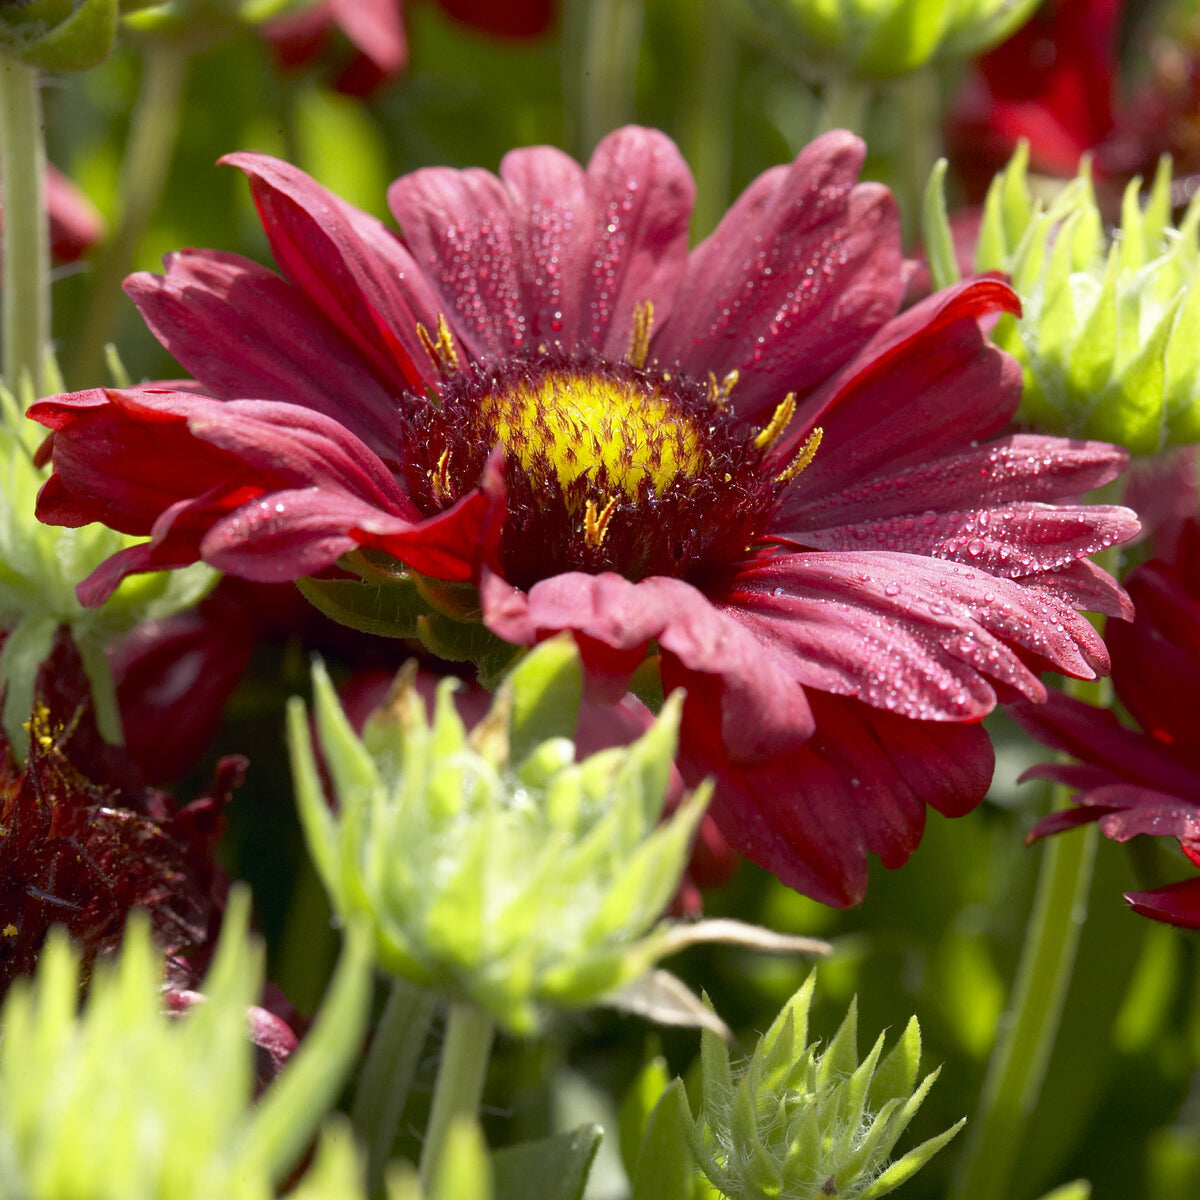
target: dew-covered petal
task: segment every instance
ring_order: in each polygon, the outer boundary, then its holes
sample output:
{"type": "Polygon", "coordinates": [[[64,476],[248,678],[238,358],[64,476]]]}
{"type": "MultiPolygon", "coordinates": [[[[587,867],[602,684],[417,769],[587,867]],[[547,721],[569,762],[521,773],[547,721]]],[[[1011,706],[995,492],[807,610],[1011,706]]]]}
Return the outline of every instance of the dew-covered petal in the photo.
{"type": "Polygon", "coordinates": [[[1188,928],[1200,928],[1200,878],[1194,878],[1151,890],[1125,892],[1124,897],[1140,915],[1188,928]]]}
{"type": "Polygon", "coordinates": [[[720,740],[702,708],[686,712],[681,737],[680,763],[689,781],[714,773],[717,785],[711,812],[723,834],[738,851],[771,871],[787,884],[823,902],[842,908],[860,901],[867,887],[867,853],[878,854],[887,867],[900,867],[920,841],[927,803],[950,815],[963,815],[982,799],[990,783],[994,759],[988,737],[979,725],[919,722],[885,713],[856,701],[811,691],[809,695],[817,731],[801,748],[758,765],[740,767],[721,758],[720,740]]]}
{"type": "MultiPolygon", "coordinates": [[[[817,460],[801,476],[785,502],[776,530],[796,532],[891,519],[993,507],[1022,502],[1048,502],[1061,498],[1082,496],[1117,477],[1128,463],[1128,451],[1110,444],[1019,434],[976,446],[964,440],[948,452],[933,454],[897,469],[892,461],[884,460],[881,471],[844,481],[842,485],[820,490],[804,479],[810,469],[815,472],[817,460]]],[[[818,458],[836,449],[831,440],[823,438],[818,458]]]]}
{"type": "Polygon", "coordinates": [[[695,192],[690,175],[674,143],[656,131],[631,127],[612,133],[599,144],[586,171],[562,152],[546,146],[511,151],[502,162],[500,179],[479,169],[426,168],[398,179],[389,190],[389,202],[415,258],[427,274],[447,314],[474,355],[506,356],[517,350],[557,341],[569,349],[589,347],[620,358],[627,350],[636,304],[651,301],[660,321],[665,317],[687,254],[687,228],[695,192]]]}
{"type": "Polygon", "coordinates": [[[274,257],[284,274],[365,357],[376,375],[400,393],[409,388],[420,390],[432,367],[417,332],[418,323],[435,331],[439,309],[434,294],[399,238],[379,221],[341,200],[294,166],[260,153],[239,152],[220,159],[246,172],[274,257]]]}
{"type": "Polygon", "coordinates": [[[968,567],[904,554],[814,552],[762,558],[743,567],[730,585],[715,600],[777,651],[787,670],[805,685],[859,698],[872,705],[914,719],[963,721],[983,716],[996,704],[996,684],[1040,700],[1045,691],[1030,663],[1089,678],[1108,665],[1103,643],[1089,623],[1056,597],[968,567]]]}
{"type": "Polygon", "coordinates": [[[76,527],[99,521],[124,533],[147,535],[162,512],[178,501],[200,496],[219,484],[235,486],[246,473],[234,454],[200,440],[188,427],[188,417],[210,405],[220,410],[223,402],[194,394],[137,389],[96,389],[44,399],[31,406],[28,416],[54,430],[53,453],[54,472],[39,494],[37,515],[45,523],[76,527]]]}
{"type": "Polygon", "coordinates": [[[819,550],[854,551],[882,549],[966,563],[1001,577],[1018,579],[1035,573],[1057,571],[1080,559],[1135,536],[1141,526],[1131,510],[1113,506],[1055,506],[1038,503],[1016,503],[974,511],[927,512],[872,520],[838,527],[805,531],[785,530],[785,534],[819,550]]]}
{"type": "Polygon", "coordinates": [[[411,520],[418,516],[410,500],[377,456],[334,418],[295,405],[263,400],[235,400],[199,408],[189,416],[189,428],[198,438],[226,450],[256,470],[267,471],[291,485],[334,487],[411,520]]]}
{"type": "Polygon", "coordinates": [[[788,390],[804,395],[844,364],[897,310],[904,289],[898,215],[892,195],[880,185],[856,183],[866,147],[851,134],[839,130],[820,137],[803,150],[791,165],[770,169],[749,185],[712,234],[693,251],[673,314],[653,342],[652,355],[665,367],[678,362],[686,373],[702,380],[710,369],[720,378],[734,369],[741,375],[735,393],[739,416],[750,422],[771,411],[788,390]]]}
{"type": "Polygon", "coordinates": [[[780,441],[780,455],[787,457],[815,424],[825,431],[815,459],[797,478],[787,505],[801,505],[877,477],[887,478],[902,469],[967,449],[972,442],[994,435],[1012,418],[1021,394],[1022,376],[1017,361],[988,343],[979,329],[979,316],[1016,303],[1012,290],[995,279],[980,279],[940,293],[891,322],[837,377],[799,408],[786,437],[780,441]]]}
{"type": "Polygon", "coordinates": [[[684,686],[705,688],[714,712],[719,713],[724,747],[732,760],[752,761],[799,744],[812,731],[811,719],[803,690],[780,668],[772,653],[747,630],[718,610],[696,589],[680,580],[654,577],[634,583],[612,573],[593,575],[571,572],[536,583],[526,595],[488,572],[480,591],[484,623],[498,636],[515,644],[529,644],[566,629],[590,641],[594,661],[597,646],[613,651],[611,676],[622,675],[624,687],[651,639],[656,639],[664,657],[672,660],[684,686]]]}
{"type": "Polygon", "coordinates": [[[208,393],[226,399],[245,397],[285,401],[310,408],[336,419],[378,453],[394,455],[399,450],[395,390],[373,373],[357,348],[336,330],[302,293],[273,272],[239,256],[215,251],[186,250],[166,256],[164,276],[141,272],[128,277],[124,287],[154,335],[208,393]]]}

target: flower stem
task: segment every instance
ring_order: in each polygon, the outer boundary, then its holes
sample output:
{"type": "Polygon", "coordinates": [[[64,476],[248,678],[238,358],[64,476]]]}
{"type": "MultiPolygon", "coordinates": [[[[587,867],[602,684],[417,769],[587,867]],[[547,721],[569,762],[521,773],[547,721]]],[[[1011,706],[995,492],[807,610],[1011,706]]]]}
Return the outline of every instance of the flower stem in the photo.
{"type": "Polygon", "coordinates": [[[696,12],[680,31],[688,40],[688,76],[684,88],[681,108],[683,124],[680,143],[696,181],[696,205],[693,213],[692,234],[697,240],[712,232],[728,205],[733,155],[735,106],[729,100],[735,93],[738,41],[723,17],[721,0],[695,0],[696,12]]]}
{"type": "Polygon", "coordinates": [[[45,194],[45,163],[44,130],[36,68],[5,56],[0,59],[0,178],[3,184],[4,215],[3,248],[3,375],[10,389],[18,395],[22,378],[27,375],[36,395],[41,395],[45,357],[50,341],[49,244],[45,194]]]}
{"type": "MultiPolygon", "coordinates": [[[[1084,923],[1100,833],[1095,825],[1044,842],[1043,856],[1008,1013],[1001,1023],[982,1091],[979,1111],[973,1120],[948,1200],[1007,1200],[1026,1126],[1035,1109],[1057,1035],[1084,923]]],[[[1106,707],[1112,700],[1111,680],[1067,680],[1065,691],[1073,697],[1106,707]]],[[[1120,566],[1118,546],[1093,556],[1096,563],[1116,575],[1120,566]]],[[[1060,784],[1051,788],[1051,809],[1065,808],[1072,790],[1060,784]]],[[[1102,490],[1090,497],[1099,503],[1114,498],[1102,490]]]]}
{"type": "Polygon", "coordinates": [[[643,0],[577,0],[575,6],[580,52],[578,58],[578,77],[570,90],[575,93],[578,113],[574,134],[578,138],[580,155],[588,155],[605,134],[626,123],[633,113],[636,90],[636,76],[643,22],[643,0]]]}
{"type": "Polygon", "coordinates": [[[72,376],[81,386],[96,384],[104,367],[106,344],[111,341],[121,307],[121,286],[131,268],[138,245],[160,199],[178,138],[191,49],[182,42],[157,38],[145,47],[142,84],[132,117],[122,173],[122,207],[116,229],[99,259],[93,277],[89,304],[76,345],[72,376]]]}
{"type": "Polygon", "coordinates": [[[433,1102],[420,1159],[419,1174],[427,1195],[431,1195],[433,1182],[437,1177],[449,1127],[456,1116],[473,1117],[477,1112],[485,1078],[495,1024],[484,1011],[469,1003],[456,1001],[451,1004],[443,1050],[434,1091],[433,1102]]]}
{"type": "Polygon", "coordinates": [[[368,1159],[368,1192],[375,1193],[382,1185],[384,1172],[434,1011],[435,994],[401,979],[396,979],[374,1033],[355,1094],[351,1117],[359,1142],[366,1148],[368,1159]]]}
{"type": "Polygon", "coordinates": [[[821,90],[821,98],[815,133],[819,134],[835,129],[844,129],[865,136],[867,118],[872,96],[871,85],[847,78],[835,77],[824,83],[821,90]]]}
{"type": "Polygon", "coordinates": [[[892,86],[895,100],[897,177],[896,185],[900,206],[905,244],[911,244],[918,234],[925,190],[931,173],[940,153],[940,136],[941,110],[937,76],[931,69],[922,69],[896,80],[892,86]]]}

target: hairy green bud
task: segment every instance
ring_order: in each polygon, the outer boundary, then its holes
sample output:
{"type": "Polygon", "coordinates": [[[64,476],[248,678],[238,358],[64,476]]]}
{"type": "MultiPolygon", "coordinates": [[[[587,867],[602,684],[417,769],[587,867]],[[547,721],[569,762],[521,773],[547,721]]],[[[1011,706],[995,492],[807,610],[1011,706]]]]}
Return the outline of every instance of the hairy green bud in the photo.
{"type": "Polygon", "coordinates": [[[1029,19],[1040,0],[842,0],[732,0],[733,8],[753,35],[794,60],[805,74],[813,78],[847,77],[863,80],[882,80],[901,76],[932,63],[968,60],[1006,38],[1029,19]]]}
{"type": "Polygon", "coordinates": [[[350,727],[322,667],[314,667],[315,724],[337,805],[332,811],[322,789],[304,704],[294,699],[289,708],[289,739],[298,803],[309,850],[336,912],[345,920],[364,914],[374,931],[379,963],[389,972],[458,999],[473,1002],[515,1033],[534,1031],[542,1005],[586,1006],[608,998],[639,978],[670,948],[670,926],[659,920],[678,885],[709,791],[704,787],[659,825],[676,742],[681,697],[669,698],[656,724],[637,742],[575,762],[572,742],[583,678],[575,643],[567,635],[544,643],[525,657],[503,682],[490,713],[469,732],[455,709],[452,679],[439,685],[432,721],[414,687],[415,665],[401,673],[387,703],[370,719],[360,739],[350,727]]]}
{"type": "MultiPolygon", "coordinates": [[[[247,1009],[258,1000],[262,984],[262,947],[247,938],[249,894],[239,888],[231,894],[216,955],[202,986],[203,998],[180,1017],[162,1010],[162,958],[153,947],[148,923],[141,914],[132,918],[119,954],[96,965],[83,1009],[79,1011],[79,957],[60,928],[49,937],[35,977],[14,982],[0,1012],[0,1199],[5,1200],[124,1200],[137,1196],[168,1200],[268,1200],[305,1150],[323,1113],[332,1105],[359,1047],[370,999],[369,945],[364,932],[353,930],[317,1021],[278,1079],[254,1102],[254,1047],[249,1036],[247,1009]]],[[[354,1173],[344,1145],[322,1147],[311,1179],[296,1195],[309,1200],[353,1200],[345,1185],[354,1173]]]]}
{"type": "MultiPolygon", "coordinates": [[[[684,1108],[684,1132],[703,1173],[728,1200],[827,1200],[877,1200],[905,1182],[956,1134],[965,1120],[889,1162],[892,1152],[938,1075],[936,1070],[917,1082],[921,1045],[920,1028],[914,1016],[887,1055],[882,1034],[861,1062],[857,1050],[857,1015],[854,1001],[836,1034],[824,1049],[808,1041],[808,1016],[816,977],[812,973],[757,1044],[748,1061],[735,1071],[724,1041],[707,1031],[702,1034],[700,1107],[693,1118],[681,1087],[675,1089],[673,1101],[684,1108]]],[[[659,1104],[673,1102],[670,1091],[659,1104]]]]}

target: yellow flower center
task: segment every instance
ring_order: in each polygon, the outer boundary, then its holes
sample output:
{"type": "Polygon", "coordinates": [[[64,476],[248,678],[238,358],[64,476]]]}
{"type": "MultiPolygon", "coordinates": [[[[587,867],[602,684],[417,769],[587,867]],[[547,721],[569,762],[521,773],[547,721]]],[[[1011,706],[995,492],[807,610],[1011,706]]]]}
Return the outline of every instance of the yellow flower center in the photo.
{"type": "MultiPolygon", "coordinates": [[[[586,479],[601,486],[603,504],[616,488],[635,501],[646,483],[658,497],[677,479],[698,477],[707,462],[700,432],[669,395],[664,395],[653,379],[602,375],[581,367],[566,365],[516,381],[508,381],[503,391],[490,392],[481,398],[480,409],[485,422],[527,473],[551,468],[565,496],[578,497],[577,481],[586,479]]],[[[582,508],[582,496],[574,502],[582,508]]]]}

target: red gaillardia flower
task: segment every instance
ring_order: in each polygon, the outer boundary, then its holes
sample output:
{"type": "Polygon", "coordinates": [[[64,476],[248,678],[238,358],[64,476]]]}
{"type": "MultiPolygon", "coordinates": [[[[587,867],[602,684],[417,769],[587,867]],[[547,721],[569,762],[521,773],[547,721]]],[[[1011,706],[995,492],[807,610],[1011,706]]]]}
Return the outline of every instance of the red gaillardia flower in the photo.
{"type": "Polygon", "coordinates": [[[282,276],[233,254],[190,250],[169,257],[165,276],[134,275],[126,287],[152,330],[210,395],[153,386],[45,398],[29,414],[53,430],[54,473],[39,496],[39,517],[54,524],[104,523],[151,539],[113,557],[80,586],[86,603],[100,603],[126,574],[204,560],[227,572],[270,583],[323,572],[356,548],[392,556],[423,577],[476,586],[478,618],[503,641],[526,646],[565,629],[577,637],[594,699],[619,698],[647,655],[657,656],[664,686],[688,688],[679,759],[686,778],[718,776],[713,814],[729,842],[792,885],[830,904],[850,905],[864,894],[868,850],[898,867],[920,840],[927,802],[950,815],[970,810],[989,785],[993,752],[979,721],[1004,696],[1044,697],[1041,667],[1087,678],[1108,667],[1104,644],[1076,608],[1127,612],[1125,594],[1085,556],[1136,531],[1132,512],[1072,500],[1120,473],[1126,455],[1112,446],[1002,432],[1020,398],[1020,368],[981,336],[978,318],[1017,307],[1013,292],[996,278],[964,282],[898,315],[904,278],[896,204],[883,186],[856,182],[865,148],[849,133],[830,133],[752,183],[708,240],[687,251],[694,183],[674,144],[658,132],[629,127],[604,139],[586,168],[545,146],[509,153],[497,177],[480,170],[425,169],[397,180],[388,197],[404,236],[342,202],[292,166],[255,153],[228,158],[247,173],[282,276]]]}
{"type": "MultiPolygon", "coordinates": [[[[1194,519],[1185,524],[1172,559],[1153,559],[1130,573],[1128,591],[1137,608],[1132,623],[1110,622],[1108,636],[1116,694],[1141,728],[1140,734],[1121,725],[1113,713],[1054,692],[1043,705],[1013,705],[1013,713],[1033,737],[1080,760],[1077,764],[1042,764],[1026,774],[1053,779],[1080,789],[1073,798],[1078,807],[1056,811],[1039,822],[1029,834],[1030,841],[1097,820],[1104,836],[1122,843],[1140,834],[1177,838],[1185,855],[1200,868],[1200,708],[1195,685],[1200,675],[1200,522],[1194,519]]],[[[1200,875],[1181,882],[1146,891],[1126,893],[1126,898],[1138,913],[1178,925],[1200,928],[1200,875]]]]}

